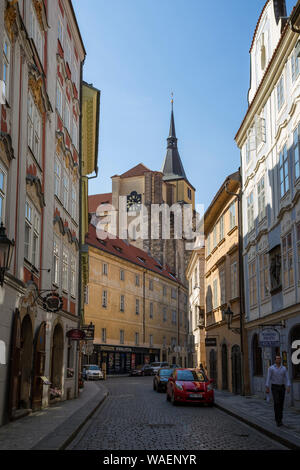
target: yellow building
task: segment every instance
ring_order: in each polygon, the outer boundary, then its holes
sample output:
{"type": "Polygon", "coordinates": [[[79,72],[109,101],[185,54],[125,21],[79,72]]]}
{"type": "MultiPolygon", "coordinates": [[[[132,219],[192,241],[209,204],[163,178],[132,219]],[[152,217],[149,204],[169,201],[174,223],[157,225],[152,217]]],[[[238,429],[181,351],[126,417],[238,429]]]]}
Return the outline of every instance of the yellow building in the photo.
{"type": "Polygon", "coordinates": [[[166,361],[187,367],[187,342],[188,320],[186,313],[187,309],[187,290],[175,277],[174,275],[145,252],[123,240],[117,238],[113,239],[100,240],[97,236],[95,227],[90,224],[86,243],[89,248],[89,278],[84,315],[86,324],[92,322],[95,326],[94,353],[89,362],[101,364],[106,363],[107,374],[127,372],[137,365],[155,361],[166,361]]]}
{"type": "Polygon", "coordinates": [[[209,375],[215,382],[217,388],[237,393],[242,393],[242,383],[240,330],[239,264],[238,200],[232,193],[239,193],[239,171],[227,177],[206,212],[204,218],[204,226],[206,250],[205,267],[205,291],[206,295],[205,318],[205,328],[206,360],[209,375]],[[230,330],[228,327],[227,317],[224,313],[229,307],[233,314],[230,330]]]}

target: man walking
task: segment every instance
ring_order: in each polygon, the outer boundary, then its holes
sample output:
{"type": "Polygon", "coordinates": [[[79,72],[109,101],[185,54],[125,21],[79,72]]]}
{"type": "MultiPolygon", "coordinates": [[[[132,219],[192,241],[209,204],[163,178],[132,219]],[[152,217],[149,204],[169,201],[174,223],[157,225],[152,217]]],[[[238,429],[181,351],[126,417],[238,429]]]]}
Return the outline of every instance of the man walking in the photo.
{"type": "Polygon", "coordinates": [[[287,392],[290,393],[290,382],[287,369],[281,365],[281,356],[277,355],[275,360],[275,364],[269,367],[268,372],[266,384],[266,393],[270,394],[270,385],[271,387],[274,403],[275,419],[278,426],[282,426],[282,419],[283,409],[285,394],[285,386],[287,386],[287,392]]]}

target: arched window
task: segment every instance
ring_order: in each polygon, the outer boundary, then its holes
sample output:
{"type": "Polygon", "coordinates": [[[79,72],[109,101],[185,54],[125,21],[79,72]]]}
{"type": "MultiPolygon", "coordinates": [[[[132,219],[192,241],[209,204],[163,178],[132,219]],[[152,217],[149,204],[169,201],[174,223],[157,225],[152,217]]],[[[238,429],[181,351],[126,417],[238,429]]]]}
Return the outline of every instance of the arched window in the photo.
{"type": "Polygon", "coordinates": [[[258,376],[262,376],[263,374],[262,350],[259,345],[258,336],[256,333],[253,338],[252,348],[253,356],[253,375],[258,376]]]}
{"type": "MultiPolygon", "coordinates": [[[[291,342],[290,344],[292,345],[294,341],[298,340],[299,342],[300,338],[300,324],[294,327],[291,332],[291,342]]],[[[300,378],[300,364],[292,364],[292,378],[295,379],[299,380],[300,378]]],[[[296,350],[292,350],[292,354],[294,351],[296,350]]]]}

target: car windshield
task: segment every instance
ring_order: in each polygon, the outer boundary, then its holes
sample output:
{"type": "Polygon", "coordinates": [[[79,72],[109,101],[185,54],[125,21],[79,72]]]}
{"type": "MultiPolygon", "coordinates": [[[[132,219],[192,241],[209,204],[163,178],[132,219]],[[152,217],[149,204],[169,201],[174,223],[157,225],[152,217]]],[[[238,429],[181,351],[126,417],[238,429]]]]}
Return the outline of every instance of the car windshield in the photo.
{"type": "Polygon", "coordinates": [[[161,369],[159,373],[160,376],[172,376],[170,375],[174,372],[173,371],[172,369],[161,369]]]}
{"type": "Polygon", "coordinates": [[[150,366],[155,367],[160,367],[161,363],[157,362],[156,364],[155,362],[150,364],[152,365],[150,366]]]}
{"type": "Polygon", "coordinates": [[[207,380],[205,376],[202,372],[198,371],[190,370],[178,370],[177,373],[177,380],[180,381],[189,381],[204,382],[207,380]]]}
{"type": "Polygon", "coordinates": [[[86,366],[86,369],[89,370],[99,370],[99,367],[96,365],[89,365],[91,366],[86,366]]]}

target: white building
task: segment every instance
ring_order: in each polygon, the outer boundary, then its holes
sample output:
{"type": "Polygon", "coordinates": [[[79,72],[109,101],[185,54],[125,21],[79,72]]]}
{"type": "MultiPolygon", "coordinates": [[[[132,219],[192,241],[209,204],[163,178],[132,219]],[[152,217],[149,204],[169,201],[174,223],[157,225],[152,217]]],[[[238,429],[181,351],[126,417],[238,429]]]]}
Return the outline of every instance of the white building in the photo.
{"type": "Polygon", "coordinates": [[[300,66],[297,51],[299,35],[293,32],[286,17],[286,5],[284,0],[267,0],[257,24],[250,51],[251,63],[251,82],[248,96],[249,104],[247,112],[235,139],[241,151],[241,162],[243,185],[243,236],[246,319],[245,324],[248,333],[249,367],[252,392],[264,396],[267,368],[273,361],[278,350],[282,355],[284,364],[287,365],[292,384],[292,392],[289,398],[289,404],[300,407],[300,367],[292,364],[291,359],[292,350],[291,345],[294,339],[300,339],[300,172],[300,66]],[[279,344],[272,347],[260,346],[259,333],[269,324],[279,326],[275,327],[279,333],[279,344]],[[285,323],[285,327],[280,327],[282,319],[285,323]]]}

